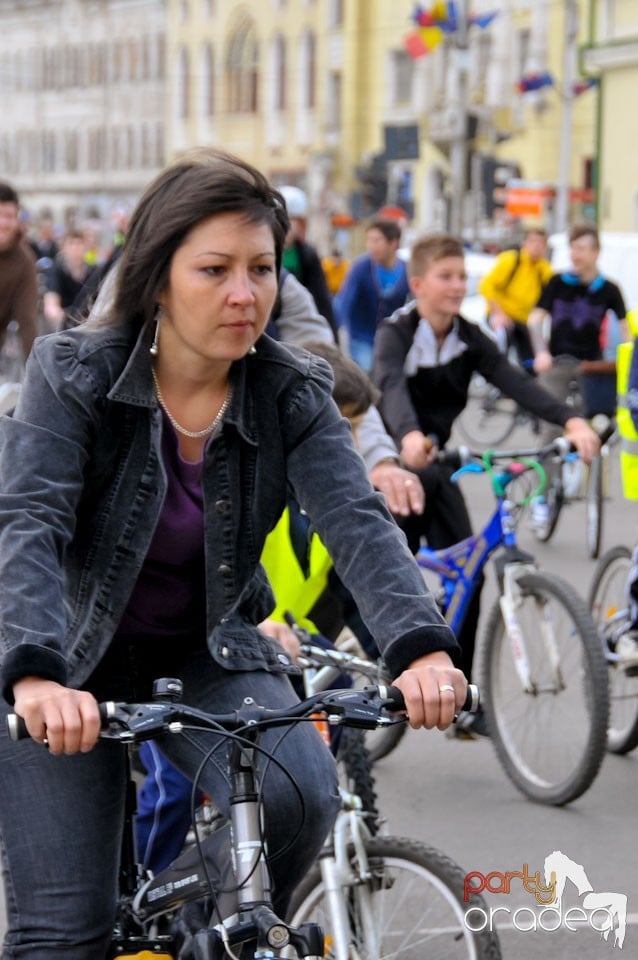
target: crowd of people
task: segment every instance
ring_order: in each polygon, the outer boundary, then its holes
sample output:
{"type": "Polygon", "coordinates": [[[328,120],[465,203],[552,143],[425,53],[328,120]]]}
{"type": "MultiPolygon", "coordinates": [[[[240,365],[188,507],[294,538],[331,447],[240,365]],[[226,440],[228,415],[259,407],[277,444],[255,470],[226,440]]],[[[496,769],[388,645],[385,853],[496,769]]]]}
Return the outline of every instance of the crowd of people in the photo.
{"type": "MultiPolygon", "coordinates": [[[[477,372],[522,406],[566,433],[587,463],[600,445],[584,414],[566,404],[557,358],[567,353],[575,364],[601,359],[600,329],[610,310],[621,324],[626,313],[620,290],[597,270],[598,234],[590,224],[571,232],[573,272],[552,274],[544,230],[530,229],[521,249],[504,252],[483,282],[492,332],[462,318],[466,281],[463,243],[440,233],[416,240],[406,263],[398,254],[402,232],[396,222],[377,218],[366,225],[366,252],[347,264],[338,248],[325,264],[306,237],[307,197],[297,186],[277,190],[250,164],[214,150],[200,150],[179,159],[150,184],[104,264],[88,248],[82,231],[58,237],[47,218],[32,249],[21,227],[18,197],[9,184],[0,184],[0,335],[15,321],[28,364],[15,411],[0,420],[0,549],[3,718],[12,709],[24,718],[32,740],[17,750],[0,725],[0,755],[7,771],[0,784],[0,827],[6,876],[11,878],[5,956],[78,960],[103,957],[113,922],[124,787],[118,750],[98,737],[97,699],[148,699],[154,676],[180,676],[187,704],[230,711],[247,695],[272,707],[293,703],[297,640],[284,621],[287,608],[319,635],[326,604],[336,624],[350,623],[369,656],[381,655],[403,693],[411,726],[447,729],[463,703],[472,668],[481,591],[476,592],[460,636],[453,637],[412,556],[423,539],[438,549],[471,535],[471,520],[462,494],[438,459],[465,404],[472,375],[477,372]],[[38,261],[46,260],[42,331],[38,329],[38,261]]],[[[279,759],[265,774],[269,858],[277,908],[282,910],[319,849],[337,811],[336,772],[331,754],[312,725],[300,725],[284,738],[265,736],[279,759]],[[293,851],[287,849],[287,826],[297,817],[300,794],[305,804],[304,826],[293,851]]],[[[145,761],[151,774],[140,797],[140,843],[146,865],[156,869],[172,857],[185,829],[189,785],[208,747],[204,736],[150,746],[145,761]],[[156,821],[167,793],[173,803],[159,832],[156,821]]],[[[222,768],[211,764],[201,785],[227,813],[228,786],[222,768]]],[[[632,416],[638,409],[638,363],[635,350],[626,387],[632,416]]],[[[630,630],[626,657],[638,665],[638,646],[630,630]]],[[[638,575],[630,588],[638,606],[638,575]]]]}

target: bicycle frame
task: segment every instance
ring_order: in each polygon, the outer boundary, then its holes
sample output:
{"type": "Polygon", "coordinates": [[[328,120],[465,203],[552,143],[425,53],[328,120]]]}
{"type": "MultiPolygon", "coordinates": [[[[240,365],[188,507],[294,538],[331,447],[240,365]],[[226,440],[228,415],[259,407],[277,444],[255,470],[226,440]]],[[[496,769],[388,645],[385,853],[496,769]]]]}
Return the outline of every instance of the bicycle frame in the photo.
{"type": "MultiPolygon", "coordinates": [[[[504,559],[497,569],[500,587],[499,601],[515,665],[523,691],[537,694],[531,675],[524,637],[520,628],[517,613],[520,597],[517,581],[520,574],[536,569],[534,558],[518,548],[513,503],[506,497],[506,487],[524,470],[524,465],[514,459],[518,456],[528,456],[536,451],[525,450],[506,452],[491,451],[487,454],[466,454],[482,460],[484,455],[491,458],[489,467],[493,493],[496,499],[496,508],[481,532],[445,549],[435,550],[422,545],[416,555],[417,562],[422,569],[436,573],[441,578],[442,592],[439,599],[447,621],[457,636],[462,626],[469,604],[489,557],[502,546],[505,552],[504,559]],[[513,461],[503,472],[496,473],[491,472],[491,460],[509,457],[513,461]]],[[[555,668],[552,689],[560,689],[563,685],[559,664],[559,655],[554,636],[549,608],[546,603],[540,611],[541,632],[549,663],[555,668]]],[[[465,465],[452,476],[455,480],[464,472],[484,472],[486,468],[475,463],[465,465]]]]}
{"type": "Polygon", "coordinates": [[[505,497],[504,488],[514,475],[500,474],[493,477],[492,484],[497,503],[496,509],[480,533],[469,537],[450,547],[439,550],[434,550],[424,545],[419,548],[416,559],[420,567],[438,574],[442,582],[443,591],[442,602],[447,622],[457,635],[465,617],[469,603],[488,559],[498,548],[503,547],[507,550],[506,562],[520,562],[523,557],[529,562],[533,558],[518,551],[513,513],[513,504],[505,497]]]}

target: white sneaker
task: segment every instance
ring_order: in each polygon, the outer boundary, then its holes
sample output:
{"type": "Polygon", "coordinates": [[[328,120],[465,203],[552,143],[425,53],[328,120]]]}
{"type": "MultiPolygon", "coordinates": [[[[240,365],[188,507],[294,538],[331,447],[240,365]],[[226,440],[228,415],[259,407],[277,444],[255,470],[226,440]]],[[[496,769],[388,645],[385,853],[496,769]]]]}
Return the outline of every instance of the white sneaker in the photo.
{"type": "Polygon", "coordinates": [[[562,471],[562,475],[564,495],[569,499],[574,499],[580,494],[583,481],[583,462],[579,457],[566,460],[563,464],[562,471]]]}
{"type": "Polygon", "coordinates": [[[547,527],[550,517],[550,510],[549,505],[543,497],[535,497],[532,503],[531,520],[533,528],[541,530],[547,527]]]}
{"type": "Polygon", "coordinates": [[[615,651],[619,659],[619,664],[624,667],[629,667],[638,666],[638,634],[634,631],[628,631],[622,634],[616,642],[615,651]]]}

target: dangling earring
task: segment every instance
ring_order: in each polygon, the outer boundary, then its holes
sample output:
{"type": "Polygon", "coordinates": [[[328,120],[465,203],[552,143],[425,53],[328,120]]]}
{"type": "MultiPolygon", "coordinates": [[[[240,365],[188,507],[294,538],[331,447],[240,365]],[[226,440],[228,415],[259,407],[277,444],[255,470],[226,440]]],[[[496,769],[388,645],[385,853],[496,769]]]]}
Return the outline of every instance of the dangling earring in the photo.
{"type": "Polygon", "coordinates": [[[253,343],[249,349],[248,353],[250,354],[248,355],[255,355],[257,352],[255,345],[253,343]]]}
{"type": "Polygon", "coordinates": [[[157,313],[156,323],[153,340],[151,345],[149,351],[152,357],[156,357],[159,352],[159,346],[158,341],[160,325],[161,313],[159,309],[157,313]]]}

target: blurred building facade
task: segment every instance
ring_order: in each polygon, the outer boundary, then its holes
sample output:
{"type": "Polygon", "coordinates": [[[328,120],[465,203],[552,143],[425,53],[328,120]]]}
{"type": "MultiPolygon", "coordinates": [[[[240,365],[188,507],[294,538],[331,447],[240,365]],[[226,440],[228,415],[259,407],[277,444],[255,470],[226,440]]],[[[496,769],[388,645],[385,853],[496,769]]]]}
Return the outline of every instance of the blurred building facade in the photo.
{"type": "Polygon", "coordinates": [[[600,188],[598,202],[598,218],[601,229],[612,231],[638,231],[638,177],[633,156],[634,145],[638,142],[638,114],[632,107],[638,100],[638,4],[633,0],[591,0],[590,35],[583,51],[584,68],[599,78],[599,107],[597,129],[597,151],[599,159],[600,188]]]}
{"type": "MultiPolygon", "coordinates": [[[[472,14],[499,12],[488,26],[450,35],[428,55],[413,60],[405,48],[415,4],[409,0],[164,0],[4,0],[0,6],[0,74],[4,96],[0,124],[0,175],[14,181],[31,211],[49,208],[57,219],[94,210],[100,216],[115,203],[131,203],[164,162],[197,144],[215,144],[254,162],[278,183],[296,183],[309,195],[309,235],[324,254],[337,237],[347,252],[355,252],[361,233],[347,228],[386,204],[406,211],[412,234],[462,223],[468,239],[503,236],[512,226],[504,205],[504,183],[511,175],[555,186],[560,174],[574,191],[571,213],[581,214],[593,176],[597,90],[575,99],[561,85],[565,64],[565,9],[572,1],[580,14],[573,50],[588,39],[588,0],[472,0],[472,14]],[[523,94],[516,89],[523,76],[546,71],[554,78],[553,86],[523,94]],[[558,170],[565,109],[570,108],[569,170],[558,170]]],[[[551,203],[539,217],[551,218],[551,203]]]]}
{"type": "Polygon", "coordinates": [[[0,88],[2,92],[2,112],[0,116],[0,176],[12,181],[20,193],[24,205],[35,218],[47,210],[60,225],[89,218],[106,219],[116,206],[132,206],[150,177],[164,165],[166,155],[164,127],[166,78],[165,61],[166,0],[4,0],[0,6],[0,88]]]}

